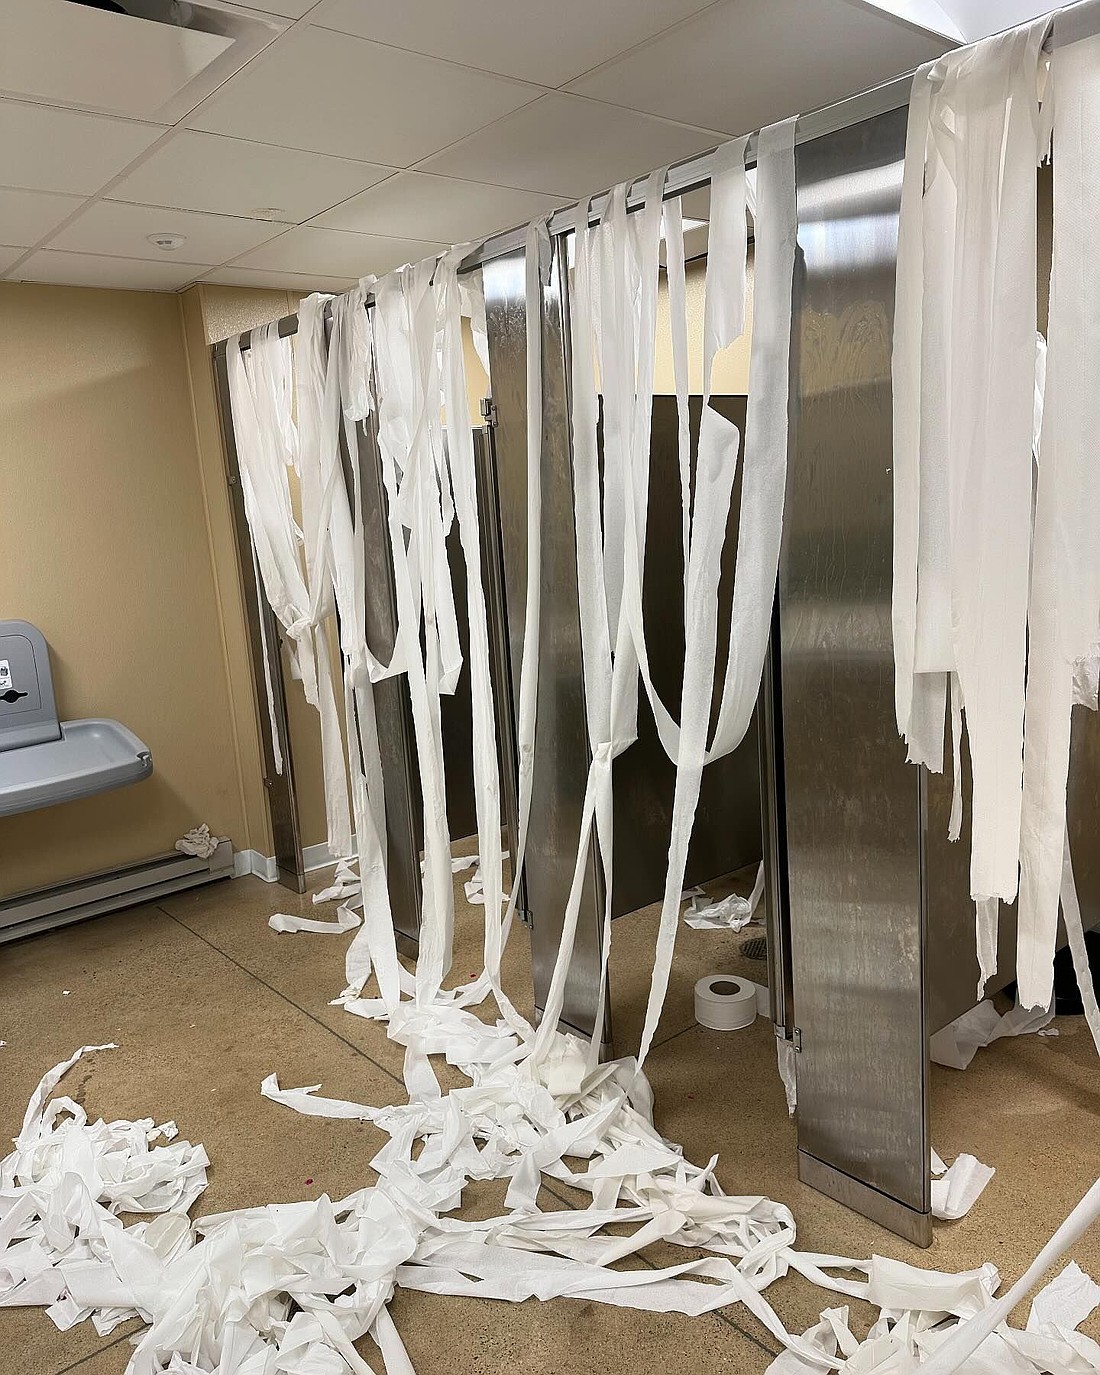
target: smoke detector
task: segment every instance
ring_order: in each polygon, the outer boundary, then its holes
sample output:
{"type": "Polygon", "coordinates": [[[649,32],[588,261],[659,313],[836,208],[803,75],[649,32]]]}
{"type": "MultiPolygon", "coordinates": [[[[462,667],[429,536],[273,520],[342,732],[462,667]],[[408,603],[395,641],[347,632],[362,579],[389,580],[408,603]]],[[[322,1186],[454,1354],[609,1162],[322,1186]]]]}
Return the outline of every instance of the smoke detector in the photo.
{"type": "Polygon", "coordinates": [[[165,252],[173,252],[179,249],[186,241],[186,236],[174,233],[155,233],[147,236],[147,241],[154,246],[165,252]]]}

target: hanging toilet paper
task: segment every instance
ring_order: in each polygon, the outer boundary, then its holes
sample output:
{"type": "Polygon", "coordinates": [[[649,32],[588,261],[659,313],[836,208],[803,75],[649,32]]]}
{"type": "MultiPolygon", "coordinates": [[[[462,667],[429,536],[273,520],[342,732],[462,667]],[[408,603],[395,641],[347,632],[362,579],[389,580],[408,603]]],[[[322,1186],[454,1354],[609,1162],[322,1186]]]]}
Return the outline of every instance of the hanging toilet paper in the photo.
{"type": "Polygon", "coordinates": [[[695,984],[695,1015],[699,1024],[713,1030],[735,1030],[750,1025],[757,1015],[757,986],[750,980],[717,974],[702,978],[695,984]]]}

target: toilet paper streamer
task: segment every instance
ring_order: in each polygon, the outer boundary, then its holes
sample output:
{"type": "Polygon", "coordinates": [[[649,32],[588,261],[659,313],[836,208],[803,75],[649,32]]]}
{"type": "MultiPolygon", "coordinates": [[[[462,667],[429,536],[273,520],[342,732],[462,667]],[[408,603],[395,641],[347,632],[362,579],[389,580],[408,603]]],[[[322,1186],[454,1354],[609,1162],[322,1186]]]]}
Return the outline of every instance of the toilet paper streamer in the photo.
{"type": "MultiPolygon", "coordinates": [[[[557,1011],[535,1033],[521,1024],[486,1024],[468,1010],[471,989],[443,990],[453,916],[436,891],[450,867],[438,835],[443,774],[437,734],[438,700],[455,676],[440,537],[460,503],[440,431],[439,320],[446,311],[446,271],[404,269],[379,287],[373,355],[379,378],[380,424],[402,645],[426,794],[425,951],[413,985],[387,952],[385,926],[365,910],[363,979],[343,999],[349,1011],[386,1019],[390,1038],[404,1045],[408,1104],[378,1110],[265,1081],[265,1098],[310,1114],[366,1118],[390,1138],[372,1161],[379,1182],[344,1199],[256,1208],[203,1219],[179,1239],[104,1225],[104,1251],[93,1248],[89,1267],[56,1276],[49,1227],[37,1230],[34,1199],[0,1219],[25,1249],[14,1289],[0,1288],[0,1302],[31,1278],[66,1323],[91,1300],[102,1323],[136,1312],[150,1324],[130,1360],[133,1375],[171,1369],[246,1375],[274,1362],[288,1375],[370,1368],[351,1343],[370,1333],[390,1375],[408,1375],[411,1366],[386,1307],[394,1286],[513,1299],[566,1295],[626,1306],[696,1314],[741,1301],[807,1370],[837,1369],[859,1347],[839,1309],[803,1338],[789,1334],[761,1291],[789,1272],[886,1307],[874,1341],[924,1340],[928,1311],[962,1320],[943,1346],[974,1339],[974,1315],[985,1320],[997,1279],[993,1269],[948,1277],[876,1258],[863,1262],[797,1252],[791,1213],[769,1199],[725,1196],[714,1178],[715,1161],[694,1167],[653,1128],[651,1092],[637,1060],[595,1064],[593,1051],[556,1031],[557,1011]],[[510,1178],[504,1216],[482,1222],[449,1218],[469,1178],[510,1178]],[[608,1267],[659,1238],[708,1252],[660,1271],[617,1271],[608,1267]],[[593,1193],[591,1210],[544,1213],[536,1206],[541,1172],[593,1193]],[[443,1053],[468,1075],[470,1086],[443,1096],[427,1056],[443,1053]],[[389,985],[377,1000],[360,996],[372,966],[389,985]],[[626,1237],[601,1231],[622,1222],[634,1228],[626,1237]]],[[[757,237],[757,327],[750,412],[731,657],[715,739],[707,751],[686,682],[679,728],[666,711],[658,723],[677,766],[677,811],[686,848],[699,773],[708,758],[741,739],[743,698],[756,699],[758,634],[766,640],[782,506],[794,227],[793,125],[761,135],[757,237]]],[[[641,218],[628,223],[622,198],[613,197],[599,250],[612,268],[601,337],[617,340],[600,357],[605,396],[630,442],[612,451],[611,516],[599,539],[609,643],[616,644],[611,696],[585,799],[585,822],[610,873],[610,771],[618,726],[630,727],[639,671],[648,694],[637,582],[642,568],[656,247],[664,176],[654,174],[641,218]]],[[[690,676],[710,689],[714,667],[710,581],[728,508],[700,502],[700,492],[723,491],[737,437],[710,420],[699,458],[685,582],[696,619],[689,624],[690,676]]],[[[542,239],[537,226],[527,245],[529,536],[537,556],[542,239]]],[[[641,1058],[650,1042],[667,984],[671,946],[664,914],[641,1058]]],[[[1039,1259],[1049,1264],[1100,1208],[1089,1196],[1039,1259]]],[[[55,1118],[31,1113],[16,1150],[49,1151],[55,1118]]],[[[65,1186],[49,1224],[87,1208],[80,1190],[65,1186]]],[[[674,939],[683,877],[675,840],[669,863],[674,939]]],[[[499,903],[485,901],[487,965],[496,955],[499,903]]],[[[534,714],[521,727],[521,800],[534,742],[534,714]]],[[[529,598],[525,653],[537,640],[537,598],[529,598]]],[[[533,703],[538,674],[521,675],[521,705],[533,703]]],[[[103,1179],[87,1169],[83,1187],[97,1197],[103,1179]]],[[[354,820],[374,814],[361,788],[354,820]]],[[[25,1155],[2,1181],[23,1177],[25,1155]]]]}
{"type": "Polygon", "coordinates": [[[893,370],[895,535],[893,609],[898,724],[913,760],[941,770],[948,680],[966,726],[972,767],[971,883],[983,984],[995,969],[997,904],[1016,897],[1023,784],[1024,675],[1032,498],[1035,368],[1036,164],[1040,155],[1040,56],[1049,21],[1044,19],[954,52],[918,72],[912,89],[899,229],[893,370]]]}

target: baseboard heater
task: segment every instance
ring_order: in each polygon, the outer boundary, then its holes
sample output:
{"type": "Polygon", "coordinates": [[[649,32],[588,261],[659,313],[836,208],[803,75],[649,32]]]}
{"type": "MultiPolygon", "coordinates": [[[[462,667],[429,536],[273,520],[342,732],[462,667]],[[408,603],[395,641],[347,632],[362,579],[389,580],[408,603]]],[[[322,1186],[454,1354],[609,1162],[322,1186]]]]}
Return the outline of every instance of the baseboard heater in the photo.
{"type": "Polygon", "coordinates": [[[222,840],[213,855],[205,859],[174,852],[132,865],[76,879],[59,885],[25,892],[0,901],[0,944],[89,918],[148,902],[182,890],[233,876],[233,853],[230,841],[222,840]]]}

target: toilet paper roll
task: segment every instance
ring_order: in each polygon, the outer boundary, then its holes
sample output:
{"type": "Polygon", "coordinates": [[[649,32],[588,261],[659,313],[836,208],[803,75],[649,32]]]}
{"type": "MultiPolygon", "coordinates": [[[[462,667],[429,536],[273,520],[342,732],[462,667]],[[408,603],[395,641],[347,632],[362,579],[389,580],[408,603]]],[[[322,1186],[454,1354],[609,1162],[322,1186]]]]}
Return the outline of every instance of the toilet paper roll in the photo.
{"type": "Polygon", "coordinates": [[[695,984],[695,1015],[699,1024],[713,1030],[735,1030],[750,1025],[755,1019],[757,1012],[757,986],[751,981],[726,975],[718,974],[702,978],[695,984]]]}
{"type": "Polygon", "coordinates": [[[756,1002],[757,1014],[766,1018],[770,1018],[771,1013],[770,1008],[770,992],[767,984],[755,984],[756,992],[756,1002]]]}

